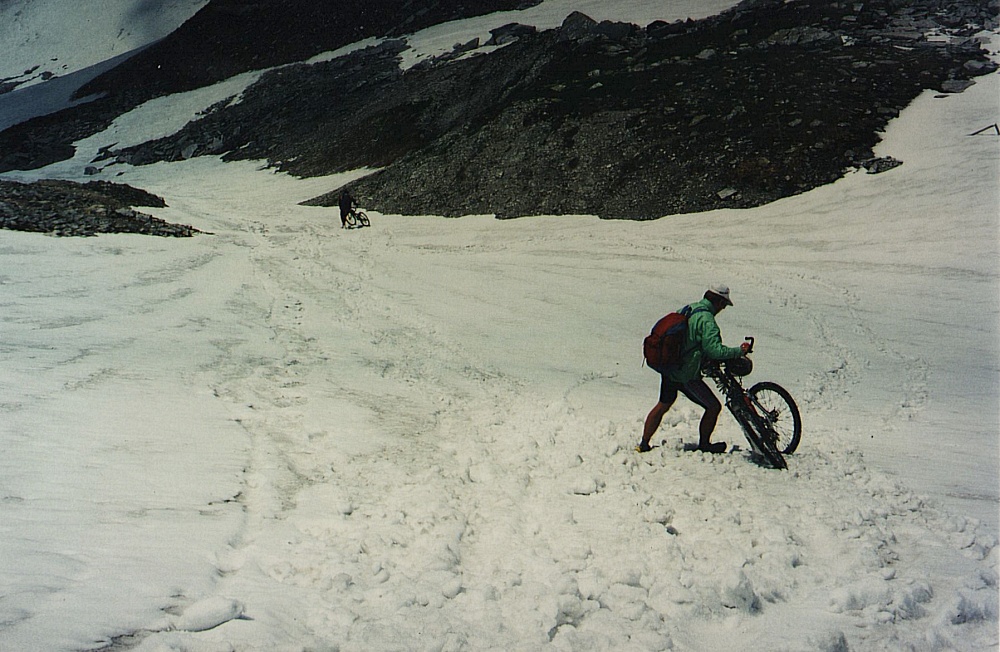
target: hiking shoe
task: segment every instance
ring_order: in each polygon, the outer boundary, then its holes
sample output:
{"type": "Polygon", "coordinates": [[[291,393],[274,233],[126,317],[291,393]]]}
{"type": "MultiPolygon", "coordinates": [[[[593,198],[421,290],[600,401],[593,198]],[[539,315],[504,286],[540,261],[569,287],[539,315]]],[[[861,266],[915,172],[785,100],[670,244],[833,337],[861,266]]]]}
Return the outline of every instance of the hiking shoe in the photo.
{"type": "Polygon", "coordinates": [[[640,442],[635,448],[636,452],[643,453],[648,452],[653,449],[649,444],[644,442],[640,442]]]}
{"type": "Polygon", "coordinates": [[[727,442],[713,442],[715,443],[710,443],[706,446],[699,445],[698,451],[711,453],[715,454],[720,453],[725,453],[727,448],[727,442]]]}

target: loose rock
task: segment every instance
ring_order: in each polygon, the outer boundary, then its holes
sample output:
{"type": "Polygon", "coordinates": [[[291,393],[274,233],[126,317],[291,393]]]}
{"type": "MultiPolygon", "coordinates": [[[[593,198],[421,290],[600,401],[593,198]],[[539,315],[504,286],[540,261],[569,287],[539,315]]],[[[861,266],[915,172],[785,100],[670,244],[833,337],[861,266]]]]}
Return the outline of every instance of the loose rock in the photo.
{"type": "Polygon", "coordinates": [[[27,184],[0,180],[0,228],[12,230],[45,233],[58,236],[92,236],[101,233],[129,233],[173,237],[189,237],[202,232],[190,226],[173,224],[134,210],[132,206],[147,206],[162,207],[166,205],[161,198],[127,185],[104,182],[92,182],[81,184],[75,182],[49,180],[27,184]]]}

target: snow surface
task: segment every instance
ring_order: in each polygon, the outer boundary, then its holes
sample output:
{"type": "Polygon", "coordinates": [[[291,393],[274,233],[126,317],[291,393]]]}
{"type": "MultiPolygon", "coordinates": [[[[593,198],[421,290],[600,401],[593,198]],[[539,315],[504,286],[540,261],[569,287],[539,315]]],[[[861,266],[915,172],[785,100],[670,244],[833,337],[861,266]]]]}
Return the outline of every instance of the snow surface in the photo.
{"type": "Polygon", "coordinates": [[[86,83],[119,64],[146,46],[168,35],[206,4],[208,0],[88,0],[75,2],[69,11],[65,0],[0,0],[0,40],[5,55],[0,59],[0,80],[17,85],[15,90],[0,93],[0,130],[40,115],[44,115],[93,99],[90,97],[72,100],[73,94],[86,83]],[[53,76],[46,81],[45,74],[53,76]]]}
{"type": "MultiPolygon", "coordinates": [[[[371,229],[342,231],[335,210],[296,205],[363,173],[299,181],[252,164],[203,159],[137,168],[111,166],[100,176],[163,194],[171,207],[150,212],[212,232],[189,240],[120,235],[73,239],[0,231],[0,529],[0,650],[136,649],[141,650],[932,650],[995,650],[998,643],[997,537],[1000,346],[1000,138],[967,135],[997,120],[1000,77],[994,73],[959,96],[924,95],[892,123],[878,152],[905,162],[884,175],[851,174],[838,183],[757,209],[679,216],[648,223],[602,221],[587,216],[497,220],[373,215],[371,229]],[[644,416],[656,398],[657,377],[640,366],[639,341],[655,320],[719,281],[730,284],[736,305],[719,318],[726,342],[757,336],[754,380],[774,380],[792,391],[804,415],[803,443],[784,473],[755,465],[732,418],[723,414],[716,436],[739,447],[718,457],[683,450],[697,439],[698,409],[682,400],[666,417],[651,454],[634,453],[644,416]]],[[[75,160],[10,178],[78,178],[100,146],[155,137],[247,82],[241,80],[147,104],[81,145],[75,160]]]]}
{"type": "Polygon", "coordinates": [[[16,78],[29,79],[36,84],[42,81],[38,76],[44,71],[59,76],[77,72],[140,48],[167,36],[206,4],[209,0],[77,0],[70,8],[65,0],[0,0],[0,41],[4,48],[4,55],[0,61],[0,79],[16,78]]]}

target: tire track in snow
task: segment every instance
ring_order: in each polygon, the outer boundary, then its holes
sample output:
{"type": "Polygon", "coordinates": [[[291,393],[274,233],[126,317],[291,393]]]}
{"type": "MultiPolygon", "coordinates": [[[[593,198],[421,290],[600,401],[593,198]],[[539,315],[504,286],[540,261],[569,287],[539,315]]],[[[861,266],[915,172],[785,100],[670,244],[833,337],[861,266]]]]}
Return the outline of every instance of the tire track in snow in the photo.
{"type": "MultiPolygon", "coordinates": [[[[424,329],[411,326],[420,319],[409,312],[387,324],[385,307],[370,293],[358,292],[359,277],[334,275],[307,262],[309,282],[298,279],[300,268],[277,269],[288,259],[273,260],[266,239],[262,235],[255,256],[258,274],[279,354],[275,361],[250,375],[242,389],[263,408],[264,417],[243,421],[255,435],[255,465],[261,483],[278,480],[272,497],[262,485],[247,493],[250,511],[259,513],[251,522],[247,545],[267,534],[267,518],[290,519],[302,529],[301,513],[317,495],[329,501],[344,519],[342,531],[336,522],[305,526],[291,555],[309,560],[301,564],[284,560],[265,563],[267,576],[282,583],[309,588],[339,586],[350,600],[326,599],[321,614],[340,614],[335,620],[345,626],[358,622],[356,635],[364,641],[367,629],[385,613],[385,602],[398,592],[426,606],[457,595],[461,589],[457,543],[466,531],[465,516],[451,505],[472,472],[466,467],[461,478],[443,470],[455,466],[451,451],[423,443],[420,436],[436,430],[436,419],[414,418],[415,432],[397,434],[391,456],[393,468],[381,468],[390,462],[382,455],[375,457],[333,455],[307,472],[296,455],[296,415],[304,401],[293,389],[300,384],[298,368],[310,369],[307,338],[295,334],[302,321],[296,315],[311,308],[317,297],[317,287],[328,281],[326,293],[343,300],[338,318],[370,337],[370,348],[390,351],[395,362],[372,365],[363,359],[359,370],[395,383],[424,385],[429,393],[445,397],[457,392],[442,388],[441,380],[426,370],[421,358],[430,337],[433,349],[441,348],[431,325],[424,329]],[[422,555],[411,556],[398,550],[412,537],[412,521],[423,529],[422,555]],[[370,609],[351,606],[359,594],[370,609]],[[415,475],[401,488],[394,483],[411,473],[415,475]]],[[[405,420],[397,412],[380,416],[377,406],[385,397],[356,388],[348,398],[372,410],[374,418],[396,428],[405,420]]],[[[498,377],[466,365],[458,370],[466,383],[497,382],[498,377]]],[[[366,260],[363,246],[351,251],[353,267],[364,277],[366,260]]],[[[424,404],[409,407],[410,413],[431,413],[424,404]]],[[[318,446],[304,447],[311,453],[323,452],[318,446]]],[[[443,410],[452,399],[444,398],[443,410]]]]}
{"type": "MultiPolygon", "coordinates": [[[[596,427],[591,419],[558,402],[538,404],[515,392],[505,412],[472,421],[491,424],[488,430],[476,430],[490,446],[490,458],[478,464],[469,460],[470,479],[481,485],[476,500],[492,518],[470,518],[463,544],[510,539],[531,542],[523,554],[509,553],[502,558],[473,544],[466,554],[490,597],[528,624],[523,636],[548,629],[548,638],[583,641],[587,618],[620,618],[616,627],[605,627],[604,637],[585,639],[606,644],[639,621],[650,638],[665,646],[678,630],[666,624],[665,614],[687,622],[692,616],[712,618],[738,613],[755,617],[796,596],[829,614],[832,624],[818,638],[838,642],[845,634],[835,626],[844,612],[857,624],[917,616],[929,598],[926,587],[913,577],[905,578],[885,569],[899,557],[894,532],[882,519],[905,523],[918,500],[889,483],[872,494],[872,507],[854,508],[860,503],[855,486],[838,480],[844,468],[838,457],[818,456],[798,476],[831,485],[842,498],[825,509],[816,509],[809,494],[788,485],[788,478],[752,467],[745,473],[742,459],[726,464],[695,457],[707,471],[697,483],[682,483],[682,492],[669,489],[678,482],[669,469],[654,470],[654,480],[667,480],[663,499],[650,492],[623,516],[622,497],[644,495],[633,473],[620,474],[633,460],[621,446],[620,430],[614,423],[596,427]],[[631,546],[649,538],[648,527],[676,538],[677,547],[661,559],[672,572],[665,577],[631,546]],[[751,568],[718,574],[719,555],[703,552],[703,547],[734,540],[748,540],[735,561],[751,568]],[[723,484],[721,493],[763,496],[744,510],[735,510],[728,501],[703,497],[700,487],[723,484]],[[824,579],[842,574],[843,589],[832,603],[824,579]],[[545,604],[544,616],[516,612],[511,603],[545,604]],[[869,560],[861,569],[843,574],[844,557],[869,560]],[[541,585],[524,581],[525,570],[534,567],[534,575],[548,576],[541,585]],[[830,540],[844,542],[836,555],[824,554],[830,540]],[[590,500],[605,501],[606,510],[578,504],[590,500]],[[702,513],[721,521],[705,529],[702,513]],[[590,438],[601,442],[596,453],[584,443],[590,438]],[[800,567],[802,577],[787,583],[800,567]],[[588,459],[576,452],[583,444],[588,459]],[[496,501],[498,489],[507,499],[496,501]],[[814,519],[825,524],[817,532],[814,519]],[[731,523],[744,535],[733,534],[731,523]]],[[[846,469],[861,482],[878,484],[862,465],[846,469]]],[[[690,470],[683,453],[673,453],[685,472],[690,470]]],[[[981,555],[991,547],[988,539],[977,539],[981,555]]],[[[601,380],[588,376],[579,385],[601,380]]]]}
{"type": "MultiPolygon", "coordinates": [[[[251,620],[234,623],[246,641],[280,644],[288,632],[304,645],[334,645],[344,649],[401,649],[416,640],[441,649],[552,649],[693,648],[724,639],[734,627],[762,645],[832,649],[895,643],[920,645],[927,635],[961,650],[964,626],[986,626],[995,615],[995,563],[986,561],[993,544],[970,524],[950,520],[866,467],[858,455],[821,445],[795,460],[792,473],[779,473],[753,465],[742,452],[716,457],[681,450],[696,428],[697,411],[686,411],[662,433],[668,444],[641,458],[631,451],[642,416],[620,417],[621,409],[605,411],[605,402],[632,389],[612,371],[570,376],[564,386],[550,386],[487,364],[450,337],[420,299],[440,292],[393,293],[409,263],[388,232],[365,231],[341,239],[313,227],[261,235],[254,254],[260,288],[250,288],[274,333],[259,366],[225,386],[235,397],[258,405],[244,422],[256,438],[246,503],[250,516],[243,538],[221,557],[226,592],[240,597],[251,620]],[[952,582],[922,580],[919,554],[935,546],[961,568],[952,582]],[[812,622],[808,638],[788,641],[804,612],[812,622]],[[316,414],[318,404],[331,408],[325,424],[316,414]],[[348,441],[359,434],[376,438],[362,445],[348,441]],[[351,408],[359,411],[356,420],[338,421],[351,408]],[[971,580],[983,568],[981,585],[971,580]]],[[[487,248],[434,252],[459,266],[479,259],[487,248]]],[[[767,296],[782,296],[782,283],[759,280],[767,296]]],[[[793,304],[797,319],[808,321],[808,306],[793,304]]],[[[633,250],[635,244],[625,239],[608,247],[633,250]]]]}

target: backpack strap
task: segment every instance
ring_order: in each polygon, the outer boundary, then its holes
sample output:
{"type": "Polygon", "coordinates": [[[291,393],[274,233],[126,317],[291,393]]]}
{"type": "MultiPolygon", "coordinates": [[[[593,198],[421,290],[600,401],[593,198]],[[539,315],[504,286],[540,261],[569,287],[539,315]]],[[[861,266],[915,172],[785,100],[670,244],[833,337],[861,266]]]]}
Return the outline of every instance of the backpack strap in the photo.
{"type": "Polygon", "coordinates": [[[701,307],[693,309],[691,305],[686,305],[681,309],[677,311],[680,314],[688,318],[689,318],[695,314],[702,312],[708,312],[711,310],[709,308],[701,307]]]}
{"type": "MultiPolygon", "coordinates": [[[[692,310],[690,305],[684,307],[681,312],[689,319],[695,314],[703,312],[710,312],[709,308],[701,307],[692,310]]],[[[682,358],[686,357],[686,356],[697,347],[691,347],[689,348],[682,349],[681,354],[682,358]]]]}

